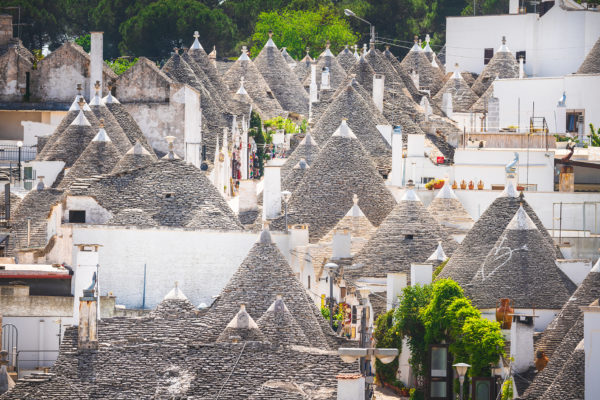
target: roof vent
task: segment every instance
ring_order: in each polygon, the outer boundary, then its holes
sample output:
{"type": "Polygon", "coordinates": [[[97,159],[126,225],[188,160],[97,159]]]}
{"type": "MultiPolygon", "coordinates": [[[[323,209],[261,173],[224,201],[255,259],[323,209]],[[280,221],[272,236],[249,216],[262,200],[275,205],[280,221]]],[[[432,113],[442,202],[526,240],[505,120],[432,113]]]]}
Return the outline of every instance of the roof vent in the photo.
{"type": "Polygon", "coordinates": [[[168,145],[168,153],[162,158],[165,159],[172,160],[179,159],[179,157],[175,154],[174,149],[174,142],[176,138],[175,136],[166,136],[165,139],[167,141],[168,145]]]}

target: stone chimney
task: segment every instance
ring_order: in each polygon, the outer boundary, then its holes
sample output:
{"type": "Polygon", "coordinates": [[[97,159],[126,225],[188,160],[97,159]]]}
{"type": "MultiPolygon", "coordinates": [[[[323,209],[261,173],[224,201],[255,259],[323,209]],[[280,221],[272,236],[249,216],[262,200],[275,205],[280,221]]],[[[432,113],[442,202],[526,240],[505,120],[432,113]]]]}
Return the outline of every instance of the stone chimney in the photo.
{"type": "Polygon", "coordinates": [[[408,140],[407,145],[407,157],[424,157],[425,138],[425,134],[411,134],[407,136],[408,140]]]}
{"type": "Polygon", "coordinates": [[[258,210],[258,208],[256,182],[254,179],[248,179],[244,180],[241,180],[239,186],[239,213],[249,212],[258,210]]]}
{"type": "Polygon", "coordinates": [[[272,159],[264,168],[264,177],[263,200],[263,220],[276,218],[280,216],[282,211],[281,184],[281,166],[286,159],[272,159]]]}
{"type": "Polygon", "coordinates": [[[521,56],[519,58],[519,79],[523,79],[524,77],[524,58],[525,57],[521,56]]]}
{"type": "Polygon", "coordinates": [[[0,48],[7,46],[10,41],[13,37],[13,33],[12,16],[5,14],[0,14],[0,48]]]}
{"type": "Polygon", "coordinates": [[[331,89],[330,80],[330,72],[328,67],[324,67],[322,70],[321,85],[320,89],[322,90],[326,90],[331,89]]]}
{"type": "Polygon", "coordinates": [[[337,380],[337,400],[364,400],[365,396],[365,378],[361,374],[355,373],[357,374],[340,374],[336,376],[337,380]]]}
{"type": "Polygon", "coordinates": [[[377,108],[380,112],[384,112],[383,111],[384,87],[385,75],[379,74],[375,74],[373,77],[373,100],[377,108]]]}
{"type": "Polygon", "coordinates": [[[420,86],[420,80],[418,72],[416,70],[412,70],[410,74],[410,77],[414,84],[416,88],[419,88],[420,86]]]}
{"type": "Polygon", "coordinates": [[[95,83],[99,82],[101,89],[102,87],[102,69],[104,61],[103,58],[103,32],[91,32],[90,53],[90,102],[94,96],[95,92],[95,83]]]}
{"type": "Polygon", "coordinates": [[[399,300],[398,297],[402,295],[402,291],[407,285],[407,273],[387,273],[386,281],[387,285],[387,302],[386,311],[388,311],[399,304],[399,300]]]}
{"type": "Polygon", "coordinates": [[[91,350],[98,349],[97,328],[97,298],[95,292],[97,275],[94,273],[91,284],[87,289],[83,290],[83,296],[79,298],[79,313],[78,336],[78,350],[91,350]]]}
{"type": "MultiPolygon", "coordinates": [[[[100,245],[88,244],[77,244],[73,250],[73,258],[72,265],[74,265],[73,293],[74,299],[77,299],[82,296],[85,289],[94,278],[93,278],[98,268],[99,262],[99,251],[100,245]]],[[[79,317],[79,306],[76,301],[74,301],[73,318],[76,322],[79,317]]]]}
{"type": "Polygon", "coordinates": [[[334,232],[332,242],[332,259],[351,258],[351,234],[348,229],[338,230],[336,229],[334,232]]]}
{"type": "Polygon", "coordinates": [[[392,162],[391,181],[391,185],[398,187],[402,186],[403,166],[403,150],[402,127],[397,125],[393,130],[392,137],[392,162]]]}
{"type": "Polygon", "coordinates": [[[451,119],[453,115],[453,112],[452,97],[451,93],[448,92],[443,94],[442,99],[442,110],[447,116],[447,117],[451,119]]]}
{"type": "Polygon", "coordinates": [[[598,393],[600,393],[600,379],[598,379],[598,371],[600,371],[600,307],[597,299],[590,306],[580,307],[584,315],[584,336],[585,366],[585,393],[584,400],[591,400],[597,399],[598,393]]]}
{"type": "Polygon", "coordinates": [[[433,267],[431,263],[411,263],[411,286],[431,284],[432,280],[433,267]]]}
{"type": "Polygon", "coordinates": [[[309,91],[310,99],[310,103],[313,103],[318,101],[318,89],[316,81],[316,63],[313,63],[310,65],[311,69],[311,79],[309,91]]]}
{"type": "Polygon", "coordinates": [[[514,315],[510,333],[511,342],[510,355],[514,359],[513,366],[513,370],[518,373],[522,373],[526,371],[531,367],[534,366],[534,344],[533,340],[534,326],[534,315],[514,315]]]}

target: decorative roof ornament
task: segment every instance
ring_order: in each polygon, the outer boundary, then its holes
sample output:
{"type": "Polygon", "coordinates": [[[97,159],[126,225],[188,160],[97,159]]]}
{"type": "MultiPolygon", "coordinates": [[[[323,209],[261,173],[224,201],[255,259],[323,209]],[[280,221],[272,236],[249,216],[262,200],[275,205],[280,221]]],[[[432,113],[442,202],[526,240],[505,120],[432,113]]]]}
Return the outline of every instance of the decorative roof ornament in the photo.
{"type": "Polygon", "coordinates": [[[118,104],[120,103],[116,98],[112,96],[112,91],[115,86],[113,82],[109,82],[108,87],[108,94],[102,100],[103,103],[105,104],[109,104],[113,103],[118,104]]]}
{"type": "Polygon", "coordinates": [[[276,47],[276,46],[273,40],[272,41],[273,31],[271,30],[270,29],[268,33],[269,37],[269,38],[265,45],[265,47],[276,47]]]}
{"type": "Polygon", "coordinates": [[[518,165],[519,160],[519,156],[518,152],[514,152],[514,157],[505,167],[505,172],[513,174],[516,173],[517,163],[518,165]]]}
{"type": "Polygon", "coordinates": [[[415,189],[410,188],[405,192],[400,201],[415,201],[419,202],[421,201],[420,199],[414,190],[415,189]]]}
{"type": "Polygon", "coordinates": [[[331,44],[329,40],[327,40],[326,45],[326,49],[323,54],[323,56],[328,57],[334,57],[333,53],[331,52],[330,47],[331,44]]]}
{"type": "Polygon", "coordinates": [[[499,52],[510,52],[510,51],[506,45],[506,37],[504,36],[502,36],[502,44],[498,50],[496,51],[499,52]]]}
{"type": "Polygon", "coordinates": [[[195,31],[193,37],[194,37],[194,41],[191,47],[190,46],[190,50],[203,50],[203,48],[200,43],[199,40],[199,32],[197,31],[195,31]]]}
{"type": "Polygon", "coordinates": [[[208,58],[212,61],[216,61],[217,56],[216,45],[213,45],[213,50],[209,53],[208,58]]]}
{"type": "Polygon", "coordinates": [[[175,154],[174,149],[174,142],[177,138],[174,136],[166,136],[165,139],[167,141],[168,145],[168,153],[162,158],[164,159],[171,160],[175,160],[181,158],[175,154]]]}
{"type": "Polygon", "coordinates": [[[83,97],[84,96],[80,96],[78,100],[77,104],[79,108],[79,112],[76,118],[72,121],[70,125],[81,126],[91,126],[90,122],[88,120],[85,116],[83,112],[84,111],[86,106],[89,108],[86,103],[83,97]]]}
{"type": "Polygon", "coordinates": [[[248,55],[248,51],[246,46],[242,46],[242,53],[240,57],[238,59],[242,61],[249,61],[250,59],[248,55]]]}
{"type": "Polygon", "coordinates": [[[178,286],[178,281],[175,281],[174,286],[174,288],[162,299],[165,300],[187,300],[187,298],[178,286]]]}
{"type": "Polygon", "coordinates": [[[90,103],[91,106],[98,106],[102,104],[102,100],[100,94],[101,87],[100,82],[101,81],[97,80],[94,85],[95,90],[95,94],[90,103]]]}
{"type": "Polygon", "coordinates": [[[450,199],[458,199],[456,195],[450,185],[448,180],[447,178],[441,189],[436,196],[436,198],[438,198],[443,199],[441,198],[450,199]]]}
{"type": "Polygon", "coordinates": [[[523,208],[522,203],[521,204],[515,215],[505,229],[512,230],[539,230],[535,224],[531,219],[523,208]]]}
{"type": "Polygon", "coordinates": [[[236,94],[243,95],[248,95],[248,94],[244,86],[244,76],[240,77],[240,86],[236,94]]]}
{"type": "Polygon", "coordinates": [[[357,50],[358,49],[358,45],[355,44],[353,47],[354,49],[354,54],[353,54],[356,59],[358,60],[360,57],[357,50]]]}
{"type": "Polygon", "coordinates": [[[500,197],[510,197],[514,198],[519,197],[519,195],[512,181],[509,181],[506,186],[500,197]]]}
{"type": "Polygon", "coordinates": [[[347,124],[347,119],[343,118],[340,125],[336,131],[334,132],[333,137],[338,136],[345,138],[349,138],[356,139],[355,135],[347,124]]]}
{"type": "Polygon", "coordinates": [[[457,63],[456,62],[454,67],[455,67],[452,77],[452,79],[462,79],[459,68],[459,64],[457,63]]]}
{"type": "Polygon", "coordinates": [[[425,42],[426,44],[424,49],[422,50],[426,53],[433,53],[433,51],[430,46],[430,35],[428,34],[426,34],[425,42]]]}
{"type": "Polygon", "coordinates": [[[414,44],[411,49],[410,51],[414,51],[418,52],[422,51],[422,49],[419,45],[418,41],[418,37],[416,34],[414,37],[414,44]]]}
{"type": "Polygon", "coordinates": [[[102,117],[99,121],[99,130],[95,137],[91,140],[94,142],[110,142],[112,141],[108,135],[107,134],[104,128],[105,127],[104,120],[102,117]]]}
{"type": "Polygon", "coordinates": [[[259,237],[258,243],[263,244],[272,244],[272,239],[269,228],[270,222],[271,221],[263,221],[263,229],[260,234],[259,237]]]}
{"type": "Polygon", "coordinates": [[[440,240],[436,249],[432,254],[426,261],[438,261],[442,262],[449,258],[448,257],[445,253],[442,246],[442,242],[440,240]]]}
{"type": "MultiPolygon", "coordinates": [[[[82,84],[78,83],[80,84],[77,84],[76,89],[78,93],[75,97],[75,98],[68,111],[76,111],[80,110],[80,108],[78,104],[80,99],[84,98],[81,94],[82,88],[82,84]]],[[[86,103],[83,110],[86,111],[92,111],[86,103]]],[[[85,98],[84,101],[85,103],[85,98]]]]}

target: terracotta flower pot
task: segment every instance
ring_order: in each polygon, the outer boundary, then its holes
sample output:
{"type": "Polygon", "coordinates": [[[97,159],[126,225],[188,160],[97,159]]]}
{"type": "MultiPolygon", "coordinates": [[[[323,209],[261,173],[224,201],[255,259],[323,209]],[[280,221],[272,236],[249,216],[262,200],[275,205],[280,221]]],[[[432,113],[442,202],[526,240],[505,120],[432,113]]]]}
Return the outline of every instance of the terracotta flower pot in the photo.
{"type": "Polygon", "coordinates": [[[484,189],[484,185],[482,181],[483,180],[480,180],[477,185],[478,190],[482,190],[484,189]]]}
{"type": "Polygon", "coordinates": [[[501,329],[510,329],[512,324],[512,314],[514,313],[514,309],[510,305],[511,300],[507,298],[499,299],[500,306],[496,307],[496,319],[501,325],[501,329]]]}
{"type": "Polygon", "coordinates": [[[463,180],[462,179],[460,186],[461,189],[464,190],[466,189],[467,185],[465,181],[463,180]]]}
{"type": "Polygon", "coordinates": [[[458,186],[455,180],[454,180],[452,185],[452,189],[457,189],[458,186]]]}
{"type": "Polygon", "coordinates": [[[445,182],[446,181],[442,181],[434,183],[434,188],[437,189],[441,189],[443,186],[445,182]]]}
{"type": "Polygon", "coordinates": [[[474,189],[474,185],[473,181],[470,181],[468,186],[469,190],[473,190],[474,189]]]}

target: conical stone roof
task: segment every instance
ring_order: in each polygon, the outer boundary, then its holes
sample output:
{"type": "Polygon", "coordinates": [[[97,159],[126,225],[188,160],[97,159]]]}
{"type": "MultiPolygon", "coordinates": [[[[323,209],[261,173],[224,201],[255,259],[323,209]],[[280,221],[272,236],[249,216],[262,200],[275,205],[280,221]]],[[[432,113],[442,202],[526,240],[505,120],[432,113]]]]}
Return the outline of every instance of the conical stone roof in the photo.
{"type": "Polygon", "coordinates": [[[600,258],[589,273],[566,303],[562,306],[561,310],[543,332],[541,337],[536,343],[536,351],[543,351],[550,359],[555,351],[570,329],[582,314],[580,307],[589,305],[592,302],[600,298],[600,258]]]}
{"type": "Polygon", "coordinates": [[[432,66],[430,61],[417,43],[415,44],[404,58],[400,64],[405,73],[409,75],[412,71],[416,71],[419,75],[419,85],[429,89],[432,96],[436,95],[443,85],[444,75],[439,69],[432,66]]]}
{"type": "MultiPolygon", "coordinates": [[[[346,72],[338,62],[336,58],[331,51],[328,43],[326,50],[316,59],[316,81],[319,88],[321,85],[322,72],[324,68],[328,68],[329,70],[330,87],[334,90],[340,86],[346,77],[346,72]]],[[[310,68],[308,73],[303,82],[303,86],[308,87],[311,83],[310,68]]]]}
{"type": "Polygon", "coordinates": [[[276,299],[267,310],[260,318],[257,322],[258,327],[266,339],[277,346],[289,346],[294,345],[311,346],[302,328],[294,317],[290,312],[285,304],[281,295],[277,295],[276,299]]]}
{"type": "Polygon", "coordinates": [[[296,60],[293,59],[289,54],[286,47],[283,47],[281,50],[281,54],[286,62],[290,68],[291,69],[293,69],[294,68],[296,64],[296,60]]]}
{"type": "Polygon", "coordinates": [[[226,110],[225,106],[226,102],[222,97],[222,95],[202,68],[195,58],[191,56],[190,51],[181,54],[181,58],[188,64],[194,73],[198,81],[208,92],[212,100],[217,107],[219,107],[219,110],[226,110]]]}
{"type": "MultiPolygon", "coordinates": [[[[376,127],[377,122],[374,121],[373,114],[373,109],[369,107],[361,95],[349,84],[332,102],[318,122],[313,127],[312,132],[315,138],[318,143],[325,143],[333,133],[337,130],[340,125],[340,120],[346,118],[349,127],[359,140],[379,169],[388,171],[391,167],[391,147],[376,127]]],[[[380,121],[384,119],[382,116],[378,116],[380,121]]]]}
{"type": "Polygon", "coordinates": [[[186,297],[178,286],[177,281],[175,285],[151,313],[150,316],[155,318],[172,319],[193,318],[197,317],[197,310],[191,302],[186,297]]]}
{"type": "Polygon", "coordinates": [[[384,181],[362,145],[346,124],[342,122],[337,131],[326,141],[317,157],[292,195],[289,202],[289,223],[300,223],[309,225],[310,242],[316,242],[331,230],[353,205],[353,195],[357,195],[359,199],[359,205],[372,224],[378,226],[392,209],[396,202],[386,187],[384,181]]]}
{"type": "Polygon", "coordinates": [[[307,133],[305,137],[287,159],[286,163],[281,168],[281,180],[282,190],[286,190],[293,191],[301,180],[305,173],[319,153],[320,149],[318,145],[310,133],[307,133]]]}
{"type": "Polygon", "coordinates": [[[223,78],[229,89],[229,93],[234,93],[239,89],[240,79],[244,76],[244,86],[249,95],[263,113],[262,119],[270,119],[279,116],[286,115],[281,106],[275,97],[271,89],[253,62],[248,56],[244,48],[242,54],[237,60],[229,69],[225,74],[223,78]]]}
{"type": "Polygon", "coordinates": [[[80,178],[90,177],[109,173],[121,157],[121,154],[104,129],[101,124],[101,128],[62,180],[58,187],[64,189],[68,188],[71,183],[80,178]]]}
{"type": "Polygon", "coordinates": [[[96,116],[104,125],[104,129],[109,137],[120,153],[124,154],[132,145],[127,136],[113,115],[104,104],[100,104],[91,106],[92,111],[96,116]]]}
{"type": "Polygon", "coordinates": [[[503,43],[488,63],[484,68],[479,76],[472,86],[473,91],[480,97],[487,89],[493,80],[497,78],[502,79],[515,78],[519,78],[519,64],[515,57],[506,46],[504,38],[503,39],[503,43]]]}
{"type": "Polygon", "coordinates": [[[239,311],[229,323],[217,339],[217,342],[236,342],[240,341],[244,342],[249,341],[265,341],[265,338],[253,318],[246,312],[244,303],[242,304],[239,311]]]}
{"type": "Polygon", "coordinates": [[[96,134],[86,116],[84,111],[80,111],[78,115],[73,121],[61,134],[45,154],[44,161],[64,161],[66,169],[71,167],[83,152],[96,134]]]}
{"type": "Polygon", "coordinates": [[[482,113],[483,112],[487,112],[489,99],[493,97],[493,82],[491,82],[489,86],[484,93],[480,97],[472,106],[470,110],[469,111],[482,113]]]}
{"type": "MultiPolygon", "coordinates": [[[[442,108],[443,95],[446,93],[450,93],[452,97],[452,106],[454,112],[468,112],[471,107],[478,99],[478,95],[472,90],[459,73],[456,70],[452,78],[448,80],[433,98],[433,102],[439,107],[442,108]]],[[[458,65],[455,66],[458,70],[458,65]]]]}
{"type": "Polygon", "coordinates": [[[590,51],[577,71],[578,74],[596,74],[600,73],[600,37],[594,45],[590,51]]]}
{"type": "Polygon", "coordinates": [[[437,222],[431,216],[413,190],[408,190],[400,201],[380,225],[377,230],[354,260],[354,264],[363,264],[360,269],[348,271],[354,278],[365,277],[386,277],[388,272],[403,272],[410,273],[411,263],[424,263],[436,249],[441,241],[445,250],[450,254],[457,247],[437,222]]]}
{"type": "Polygon", "coordinates": [[[375,72],[369,63],[363,56],[359,60],[355,60],[352,66],[347,70],[348,72],[349,79],[355,79],[364,89],[368,93],[372,94],[373,90],[373,79],[375,72]]]}
{"type": "MultiPolygon", "coordinates": [[[[229,88],[222,78],[222,75],[218,71],[214,63],[209,58],[209,57],[201,45],[195,46],[193,45],[188,51],[188,53],[202,69],[210,82],[217,90],[220,95],[223,102],[227,103],[227,93],[229,92],[229,88]]],[[[195,44],[197,39],[195,39],[194,44],[195,44]]]]}
{"type": "Polygon", "coordinates": [[[211,322],[212,331],[218,336],[228,323],[230,316],[236,314],[240,304],[245,304],[247,313],[257,319],[267,311],[278,294],[281,294],[286,305],[301,327],[303,332],[313,347],[328,348],[326,337],[316,317],[318,311],[282,254],[272,240],[269,231],[264,230],[261,234],[258,242],[254,244],[247,256],[232,277],[206,315],[207,320],[211,322]]]}
{"type": "Polygon", "coordinates": [[[296,80],[293,72],[271,38],[269,39],[259,54],[254,60],[254,64],[272,90],[275,97],[284,110],[302,115],[308,116],[309,99],[307,93],[300,83],[296,80]]]}
{"type": "Polygon", "coordinates": [[[307,52],[306,56],[300,61],[296,65],[293,69],[294,74],[295,74],[300,82],[304,82],[307,77],[309,77],[309,81],[310,83],[311,65],[313,60],[307,52]]]}
{"type": "Polygon", "coordinates": [[[399,60],[394,55],[389,49],[389,47],[386,47],[386,50],[382,53],[389,62],[400,77],[410,95],[415,102],[420,102],[423,95],[415,85],[412,79],[405,71],[402,67],[399,60]]]}
{"type": "Polygon", "coordinates": [[[126,209],[123,209],[117,213],[107,221],[107,225],[132,226],[158,226],[157,222],[144,210],[137,208],[130,208],[126,209]]]}
{"type": "Polygon", "coordinates": [[[485,211],[473,226],[438,276],[439,279],[450,278],[454,280],[463,287],[469,284],[485,260],[490,251],[514,216],[521,204],[528,215],[538,228],[549,245],[553,247],[553,241],[536,214],[524,198],[516,193],[513,185],[509,184],[505,190],[485,211]]]}
{"type": "Polygon", "coordinates": [[[576,288],[572,281],[558,268],[555,262],[555,252],[522,207],[520,207],[490,251],[468,286],[466,290],[476,307],[482,309],[496,307],[499,299],[504,298],[510,298],[513,302],[515,308],[522,308],[559,309],[569,298],[576,288]]]}
{"type": "Polygon", "coordinates": [[[129,139],[130,143],[135,143],[139,140],[142,145],[153,157],[157,157],[152,147],[141,130],[138,124],[121,103],[110,93],[102,99],[103,102],[115,118],[129,139]]]}
{"type": "Polygon", "coordinates": [[[98,129],[98,121],[85,100],[81,95],[76,95],[75,98],[68,111],[54,131],[48,138],[41,152],[39,152],[36,158],[38,160],[44,160],[49,151],[61,136],[63,132],[79,115],[80,107],[78,104],[80,97],[84,102],[83,108],[84,114],[94,129],[98,129]]]}
{"type": "Polygon", "coordinates": [[[348,45],[346,45],[344,49],[338,53],[337,57],[336,58],[341,67],[347,72],[349,71],[356,62],[357,61],[354,55],[350,49],[349,50],[348,45]]]}
{"type": "Polygon", "coordinates": [[[119,160],[111,171],[112,174],[115,174],[130,171],[148,166],[156,161],[156,156],[152,156],[142,145],[139,139],[119,160]]]}
{"type": "Polygon", "coordinates": [[[449,182],[447,181],[426,209],[446,231],[448,235],[465,235],[472,227],[475,222],[465,209],[460,201],[452,189],[449,182]]]}

